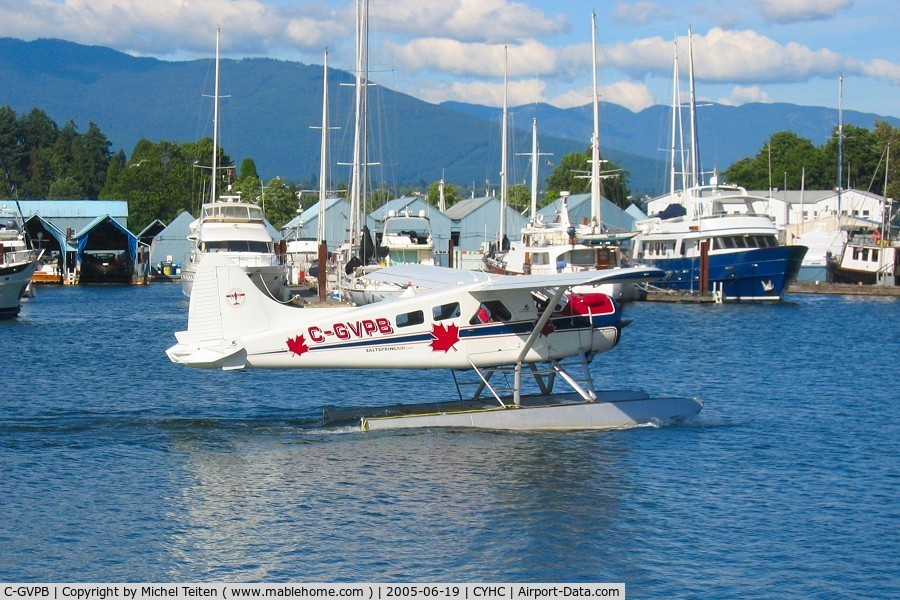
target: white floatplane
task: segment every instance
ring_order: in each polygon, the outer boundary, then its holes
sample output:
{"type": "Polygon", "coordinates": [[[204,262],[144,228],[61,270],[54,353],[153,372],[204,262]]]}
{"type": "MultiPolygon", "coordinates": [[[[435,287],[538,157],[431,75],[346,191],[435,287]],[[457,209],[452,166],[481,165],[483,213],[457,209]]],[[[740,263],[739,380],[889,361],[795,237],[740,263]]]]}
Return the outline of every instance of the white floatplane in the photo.
{"type": "Polygon", "coordinates": [[[634,391],[595,391],[588,364],[596,353],[608,351],[618,343],[624,323],[619,305],[606,294],[570,294],[572,286],[625,280],[640,282],[661,278],[663,272],[648,267],[542,275],[506,276],[418,265],[381,268],[377,275],[411,282],[409,293],[398,298],[357,307],[290,307],[266,298],[238,267],[224,257],[209,254],[200,264],[191,298],[187,331],[176,332],[177,343],[166,351],[172,362],[193,367],[231,369],[270,368],[447,369],[475,374],[479,383],[471,396],[422,404],[379,407],[326,415],[326,419],[360,418],[362,430],[439,426],[508,429],[613,429],[688,417],[700,411],[702,404],[697,398],[650,398],[646,393],[634,391]],[[490,381],[497,372],[505,372],[513,382],[509,390],[501,390],[490,381]],[[523,394],[523,373],[534,378],[534,394],[523,394]],[[571,391],[554,392],[554,383],[567,383],[571,391]],[[563,359],[574,359],[576,370],[563,365],[563,359]],[[574,373],[581,368],[581,383],[574,373]]]}

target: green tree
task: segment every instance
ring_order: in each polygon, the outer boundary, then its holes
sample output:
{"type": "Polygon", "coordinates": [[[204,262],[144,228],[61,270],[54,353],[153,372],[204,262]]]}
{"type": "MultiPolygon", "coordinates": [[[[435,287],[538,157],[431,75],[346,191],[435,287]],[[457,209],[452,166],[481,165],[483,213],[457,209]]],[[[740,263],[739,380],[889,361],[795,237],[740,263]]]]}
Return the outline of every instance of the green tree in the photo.
{"type": "Polygon", "coordinates": [[[254,160],[251,158],[246,158],[242,161],[239,175],[241,180],[248,179],[254,179],[259,180],[259,177],[254,160]]]}
{"type": "Polygon", "coordinates": [[[18,170],[22,178],[19,188],[20,197],[35,199],[45,198],[49,191],[50,184],[55,178],[53,153],[52,148],[59,135],[59,129],[55,122],[42,110],[35,108],[20,120],[20,141],[23,152],[20,157],[21,163],[18,170]]]}
{"type": "MultiPolygon", "coordinates": [[[[873,133],[866,129],[851,125],[845,125],[843,129],[844,136],[842,152],[843,156],[841,172],[841,187],[845,189],[850,188],[867,190],[877,169],[881,153],[878,144],[878,139],[873,133]]],[[[838,133],[836,128],[833,136],[825,145],[822,150],[826,181],[830,182],[828,187],[838,187],[838,133]]]]}
{"type": "Polygon", "coordinates": [[[85,196],[84,191],[80,184],[75,177],[70,176],[67,176],[56,179],[50,186],[47,199],[83,199],[85,196]]]}
{"type": "Polygon", "coordinates": [[[298,205],[298,200],[291,188],[282,181],[279,177],[275,177],[268,184],[265,189],[265,201],[264,212],[265,216],[274,227],[279,229],[297,215],[298,205]]]}
{"type": "MultiPolygon", "coordinates": [[[[874,136],[876,138],[880,154],[884,156],[887,163],[887,148],[890,148],[889,174],[886,197],[896,200],[900,200],[900,128],[894,128],[884,121],[878,120],[875,125],[874,136]]],[[[872,190],[880,194],[884,193],[884,164],[882,164],[880,171],[876,174],[877,181],[872,190]]],[[[900,209],[900,203],[894,203],[895,212],[900,209]]]]}
{"type": "Polygon", "coordinates": [[[0,172],[0,199],[12,198],[17,192],[22,180],[20,168],[23,163],[21,158],[23,153],[20,141],[19,122],[15,113],[10,107],[0,107],[0,172]]]}
{"type": "MultiPolygon", "coordinates": [[[[590,176],[591,150],[581,153],[576,152],[563,156],[559,164],[547,180],[547,189],[542,204],[546,204],[557,199],[562,191],[568,191],[574,194],[589,193],[591,187],[590,176]]],[[[601,195],[618,206],[624,208],[628,205],[630,194],[628,188],[629,174],[610,161],[605,161],[601,158],[601,195]]]]}
{"type": "Polygon", "coordinates": [[[507,202],[510,207],[521,213],[527,210],[530,210],[531,198],[531,193],[529,188],[523,184],[515,184],[507,188],[507,202]]]}
{"type": "Polygon", "coordinates": [[[800,189],[805,172],[805,182],[808,189],[824,185],[827,180],[823,168],[823,156],[820,149],[816,148],[810,140],[798,136],[792,132],[782,131],[772,135],[755,157],[742,159],[725,170],[722,174],[724,181],[755,190],[767,190],[771,187],[780,189],[787,185],[787,189],[800,189]]]}
{"type": "Polygon", "coordinates": [[[111,144],[108,139],[94,122],[90,122],[88,129],[80,138],[80,145],[74,165],[74,176],[79,179],[80,184],[84,191],[85,197],[90,198],[98,198],[106,179],[110,160],[110,148],[111,144]]]}
{"type": "MultiPolygon", "coordinates": [[[[458,188],[453,184],[449,182],[444,182],[444,198],[445,206],[449,208],[461,200],[458,188]]],[[[428,186],[427,191],[427,202],[435,207],[439,206],[440,198],[440,181],[435,181],[428,186]]]]}
{"type": "Polygon", "coordinates": [[[145,139],[138,142],[127,165],[121,165],[119,159],[113,160],[108,179],[101,193],[101,198],[127,200],[129,208],[129,229],[139,231],[156,218],[168,223],[182,211],[191,209],[194,171],[193,161],[187,159],[183,147],[173,142],[163,141],[157,144],[145,139]]]}

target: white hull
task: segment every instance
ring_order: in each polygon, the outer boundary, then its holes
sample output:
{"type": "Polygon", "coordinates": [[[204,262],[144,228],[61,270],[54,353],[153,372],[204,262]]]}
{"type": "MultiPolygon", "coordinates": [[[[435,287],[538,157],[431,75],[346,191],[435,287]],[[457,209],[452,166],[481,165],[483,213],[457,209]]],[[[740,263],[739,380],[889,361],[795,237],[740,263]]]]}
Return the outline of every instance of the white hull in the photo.
{"type": "MultiPolygon", "coordinates": [[[[421,213],[414,217],[407,212],[397,215],[392,211],[386,219],[379,246],[385,253],[381,266],[387,267],[405,265],[421,265],[434,266],[434,247],[429,220],[421,213]]],[[[406,291],[408,286],[403,286],[370,279],[365,275],[378,270],[378,266],[370,265],[359,268],[344,291],[352,303],[358,306],[397,298],[406,291]]]]}
{"type": "Polygon", "coordinates": [[[20,309],[20,301],[26,290],[38,265],[38,261],[36,257],[33,261],[22,263],[6,263],[0,264],[0,318],[17,316],[20,309]]]}
{"type": "MultiPolygon", "coordinates": [[[[258,288],[266,295],[280,301],[285,301],[289,299],[290,293],[288,278],[288,267],[280,264],[270,264],[254,265],[254,261],[250,261],[251,264],[243,264],[232,258],[241,268],[258,288]]],[[[183,266],[181,276],[183,294],[189,298],[191,293],[196,272],[197,264],[187,261],[183,266]]],[[[265,257],[268,263],[275,258],[265,257]]]]}
{"type": "Polygon", "coordinates": [[[452,407],[444,411],[435,411],[435,403],[405,408],[408,414],[363,417],[360,426],[362,431],[430,427],[475,428],[506,430],[575,430],[586,429],[599,430],[622,429],[683,419],[699,413],[703,406],[701,401],[695,398],[651,398],[642,392],[623,392],[599,393],[598,401],[584,401],[576,393],[523,397],[520,406],[485,403],[482,407],[460,406],[457,410],[452,407]]]}

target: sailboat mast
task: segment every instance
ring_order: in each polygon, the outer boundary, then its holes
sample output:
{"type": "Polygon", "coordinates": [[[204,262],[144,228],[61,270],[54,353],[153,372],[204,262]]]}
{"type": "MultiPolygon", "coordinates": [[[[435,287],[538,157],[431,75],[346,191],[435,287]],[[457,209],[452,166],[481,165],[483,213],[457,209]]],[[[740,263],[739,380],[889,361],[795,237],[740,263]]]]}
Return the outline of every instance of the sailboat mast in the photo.
{"type": "Polygon", "coordinates": [[[321,136],[321,155],[319,179],[319,195],[318,218],[317,241],[320,245],[325,242],[326,238],[325,229],[325,201],[327,193],[327,153],[328,131],[328,51],[326,47],[324,54],[323,79],[322,129],[321,136]]]}
{"type": "Polygon", "coordinates": [[[357,14],[356,33],[357,31],[356,48],[355,108],[353,153],[351,177],[351,200],[349,230],[350,244],[350,252],[352,256],[359,246],[361,228],[360,224],[361,200],[364,193],[363,186],[363,174],[364,168],[363,147],[365,143],[365,126],[364,121],[365,101],[363,65],[364,61],[364,44],[363,40],[367,35],[364,31],[366,25],[364,15],[368,0],[357,0],[356,4],[357,14]]]}
{"type": "Polygon", "coordinates": [[[508,133],[507,129],[508,113],[508,97],[507,93],[508,75],[508,58],[507,56],[508,48],[504,45],[504,86],[502,120],[501,135],[502,139],[501,144],[501,150],[502,154],[501,163],[501,192],[500,215],[498,233],[498,248],[502,249],[502,243],[506,228],[506,208],[508,199],[507,170],[507,155],[508,151],[507,144],[508,133]]]}
{"type": "Polygon", "coordinates": [[[689,27],[688,39],[689,57],[689,83],[690,105],[691,148],[691,168],[692,186],[698,186],[702,185],[700,177],[699,156],[698,139],[696,127],[696,110],[695,87],[693,64],[692,37],[692,32],[689,27]]]}
{"type": "Polygon", "coordinates": [[[530,220],[532,224],[536,224],[537,199],[538,193],[538,164],[539,159],[537,131],[537,119],[534,117],[532,131],[532,162],[531,195],[530,220]]]}
{"type": "Polygon", "coordinates": [[[886,148],[885,176],[883,197],[882,210],[882,239],[887,240],[885,241],[892,239],[890,227],[891,217],[891,211],[888,196],[890,150],[890,142],[888,142],[886,148]]]}
{"type": "Polygon", "coordinates": [[[838,135],[838,166],[837,189],[837,215],[840,219],[841,211],[842,172],[843,154],[843,119],[842,115],[843,107],[843,76],[839,76],[839,112],[838,135]]]}
{"type": "Polygon", "coordinates": [[[323,304],[326,300],[326,290],[327,280],[326,275],[327,247],[325,223],[326,215],[325,201],[327,192],[327,152],[328,130],[328,51],[325,47],[324,54],[323,77],[323,92],[320,177],[318,211],[317,244],[318,271],[317,278],[318,298],[323,304]]]}
{"type": "Polygon", "coordinates": [[[368,169],[369,164],[368,151],[368,88],[369,84],[368,69],[368,55],[369,33],[368,16],[369,0],[361,0],[361,6],[362,30],[360,36],[362,81],[361,98],[362,102],[361,121],[362,128],[360,149],[361,153],[360,196],[360,207],[359,221],[361,254],[360,259],[365,260],[367,250],[364,246],[366,240],[361,236],[367,210],[369,184],[368,169]]]}
{"type": "Polygon", "coordinates": [[[210,202],[216,202],[217,198],[217,192],[216,187],[218,171],[218,137],[219,121],[218,117],[219,101],[219,46],[220,28],[217,28],[216,35],[215,73],[214,84],[214,100],[213,133],[212,164],[211,176],[210,202]]]}
{"type": "Polygon", "coordinates": [[[599,96],[597,78],[597,57],[596,14],[592,10],[592,75],[593,86],[592,93],[593,115],[592,151],[591,162],[591,225],[597,232],[601,231],[602,220],[600,194],[600,155],[599,132],[599,96]]]}
{"type": "Polygon", "coordinates": [[[676,123],[677,117],[680,111],[678,111],[680,101],[679,94],[678,80],[679,76],[678,69],[677,40],[673,45],[674,49],[673,70],[672,114],[671,144],[670,153],[671,168],[670,169],[670,193],[671,199],[674,199],[675,193],[676,169],[676,123]]]}

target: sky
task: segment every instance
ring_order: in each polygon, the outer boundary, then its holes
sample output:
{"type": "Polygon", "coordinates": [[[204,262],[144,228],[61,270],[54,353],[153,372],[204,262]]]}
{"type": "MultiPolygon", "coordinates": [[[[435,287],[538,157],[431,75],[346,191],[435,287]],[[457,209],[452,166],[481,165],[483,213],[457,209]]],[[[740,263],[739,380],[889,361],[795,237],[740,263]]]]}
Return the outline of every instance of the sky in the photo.
{"type": "MultiPolygon", "coordinates": [[[[598,44],[598,86],[601,98],[637,112],[654,104],[672,105],[673,53],[678,50],[682,95],[687,92],[687,34],[691,28],[697,100],[736,105],[752,102],[779,102],[835,108],[840,104],[839,79],[843,75],[843,108],[900,118],[900,0],[369,0],[369,65],[371,80],[429,102],[459,101],[501,107],[506,69],[509,106],[542,102],[566,108],[591,102],[591,12],[596,12],[598,44]]],[[[326,46],[330,67],[351,71],[355,68],[355,8],[352,0],[0,0],[0,36],[23,39],[56,38],[164,60],[186,60],[214,57],[216,27],[221,28],[221,55],[226,58],[265,57],[321,65],[326,46]]]]}

